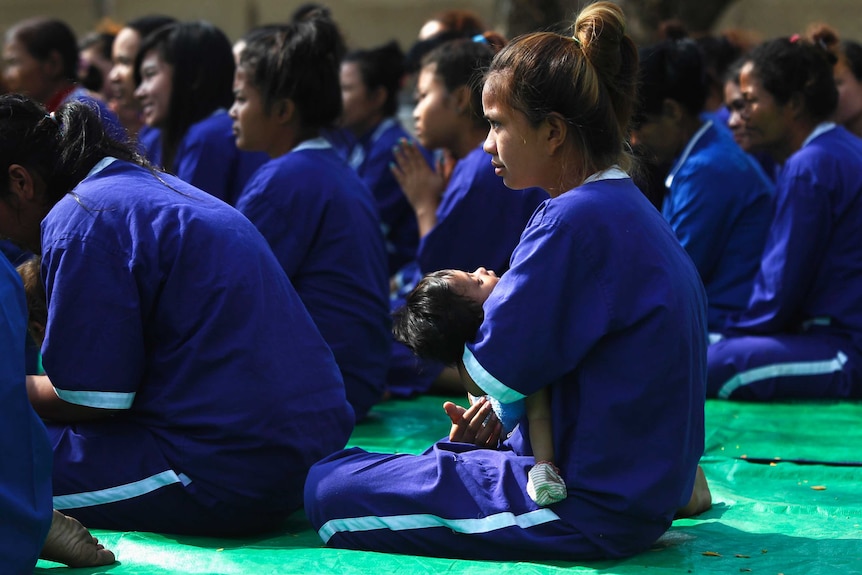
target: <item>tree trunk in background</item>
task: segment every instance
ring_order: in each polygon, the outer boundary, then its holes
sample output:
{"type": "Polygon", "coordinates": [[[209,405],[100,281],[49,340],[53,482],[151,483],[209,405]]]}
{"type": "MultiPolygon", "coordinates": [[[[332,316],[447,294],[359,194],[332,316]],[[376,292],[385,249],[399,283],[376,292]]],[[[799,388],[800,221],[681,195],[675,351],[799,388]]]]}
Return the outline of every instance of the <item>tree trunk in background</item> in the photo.
{"type": "MultiPolygon", "coordinates": [[[[737,0],[616,0],[626,13],[630,34],[637,43],[649,43],[656,40],[656,30],[662,21],[672,19],[680,20],[691,33],[708,31],[726,8],[737,0]]],[[[506,26],[504,32],[509,39],[527,32],[539,30],[564,31],[572,22],[578,8],[587,4],[581,0],[498,0],[499,11],[506,26]]]]}

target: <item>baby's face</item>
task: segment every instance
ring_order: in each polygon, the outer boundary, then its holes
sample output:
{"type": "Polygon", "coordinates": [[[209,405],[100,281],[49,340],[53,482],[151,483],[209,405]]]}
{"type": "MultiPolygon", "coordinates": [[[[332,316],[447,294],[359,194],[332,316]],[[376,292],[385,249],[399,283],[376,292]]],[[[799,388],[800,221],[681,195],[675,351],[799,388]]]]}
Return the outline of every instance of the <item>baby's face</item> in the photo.
{"type": "Polygon", "coordinates": [[[466,272],[459,270],[452,270],[448,278],[448,282],[459,294],[482,305],[487,299],[499,280],[499,277],[492,271],[481,267],[472,272],[466,272]]]}

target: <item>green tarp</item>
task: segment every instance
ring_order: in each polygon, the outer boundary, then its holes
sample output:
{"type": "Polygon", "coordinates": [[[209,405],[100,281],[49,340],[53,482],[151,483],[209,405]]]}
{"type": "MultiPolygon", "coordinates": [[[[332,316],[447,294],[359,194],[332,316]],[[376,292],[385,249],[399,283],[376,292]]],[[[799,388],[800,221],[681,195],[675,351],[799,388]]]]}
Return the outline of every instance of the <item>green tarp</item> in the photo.
{"type": "MultiPolygon", "coordinates": [[[[371,575],[445,573],[454,575],[639,574],[704,574],[829,575],[862,574],[862,467],[848,464],[862,462],[862,403],[823,402],[819,403],[744,404],[710,400],[706,404],[707,428],[706,450],[702,463],[713,493],[714,508],[695,519],[680,520],[647,552],[628,560],[579,563],[549,562],[481,562],[325,549],[300,512],[291,517],[282,533],[248,539],[212,539],[95,530],[96,536],[117,554],[119,562],[109,567],[73,570],[41,560],[34,573],[48,575],[109,573],[115,575],[212,574],[226,575],[315,574],[371,575]]],[[[369,420],[357,426],[349,445],[380,451],[418,453],[448,432],[441,398],[427,397],[405,401],[390,401],[374,409],[369,420]]]]}

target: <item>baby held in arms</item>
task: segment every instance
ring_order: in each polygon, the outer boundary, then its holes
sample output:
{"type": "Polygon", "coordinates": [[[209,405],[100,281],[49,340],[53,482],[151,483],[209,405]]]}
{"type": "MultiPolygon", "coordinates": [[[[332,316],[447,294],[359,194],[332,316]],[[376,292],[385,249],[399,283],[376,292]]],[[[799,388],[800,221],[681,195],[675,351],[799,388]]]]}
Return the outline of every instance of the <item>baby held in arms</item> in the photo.
{"type": "MultiPolygon", "coordinates": [[[[408,295],[404,306],[394,312],[393,332],[395,339],[405,344],[419,357],[439,361],[447,365],[460,365],[465,343],[474,341],[484,317],[483,304],[500,279],[494,272],[481,267],[473,272],[457,270],[443,270],[427,274],[408,295]]],[[[565,483],[554,463],[549,392],[544,388],[521,401],[502,403],[490,396],[477,398],[468,394],[471,403],[486,401],[491,403],[493,412],[482,425],[489,427],[488,436],[495,447],[500,438],[508,436],[525,416],[528,422],[530,442],[536,463],[529,472],[527,491],[532,500],[543,507],[564,499],[567,495],[565,483]]]]}

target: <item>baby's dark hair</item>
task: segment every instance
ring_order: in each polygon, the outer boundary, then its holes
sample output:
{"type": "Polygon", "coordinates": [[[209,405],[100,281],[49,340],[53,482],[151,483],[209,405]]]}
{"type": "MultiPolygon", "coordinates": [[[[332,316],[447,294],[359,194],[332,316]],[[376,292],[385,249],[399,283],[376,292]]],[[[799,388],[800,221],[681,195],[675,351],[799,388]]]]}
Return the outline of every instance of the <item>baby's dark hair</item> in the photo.
{"type": "Polygon", "coordinates": [[[23,281],[28,313],[28,330],[37,344],[41,345],[48,319],[48,312],[45,289],[41,277],[41,256],[34,256],[17,266],[17,270],[23,281]]]}
{"type": "Polygon", "coordinates": [[[393,334],[396,340],[408,346],[418,357],[438,361],[447,365],[455,365],[462,356],[465,343],[475,341],[477,332],[484,318],[484,312],[481,304],[462,295],[450,284],[451,270],[443,270],[426,275],[407,296],[404,305],[393,313],[393,334]]]}

